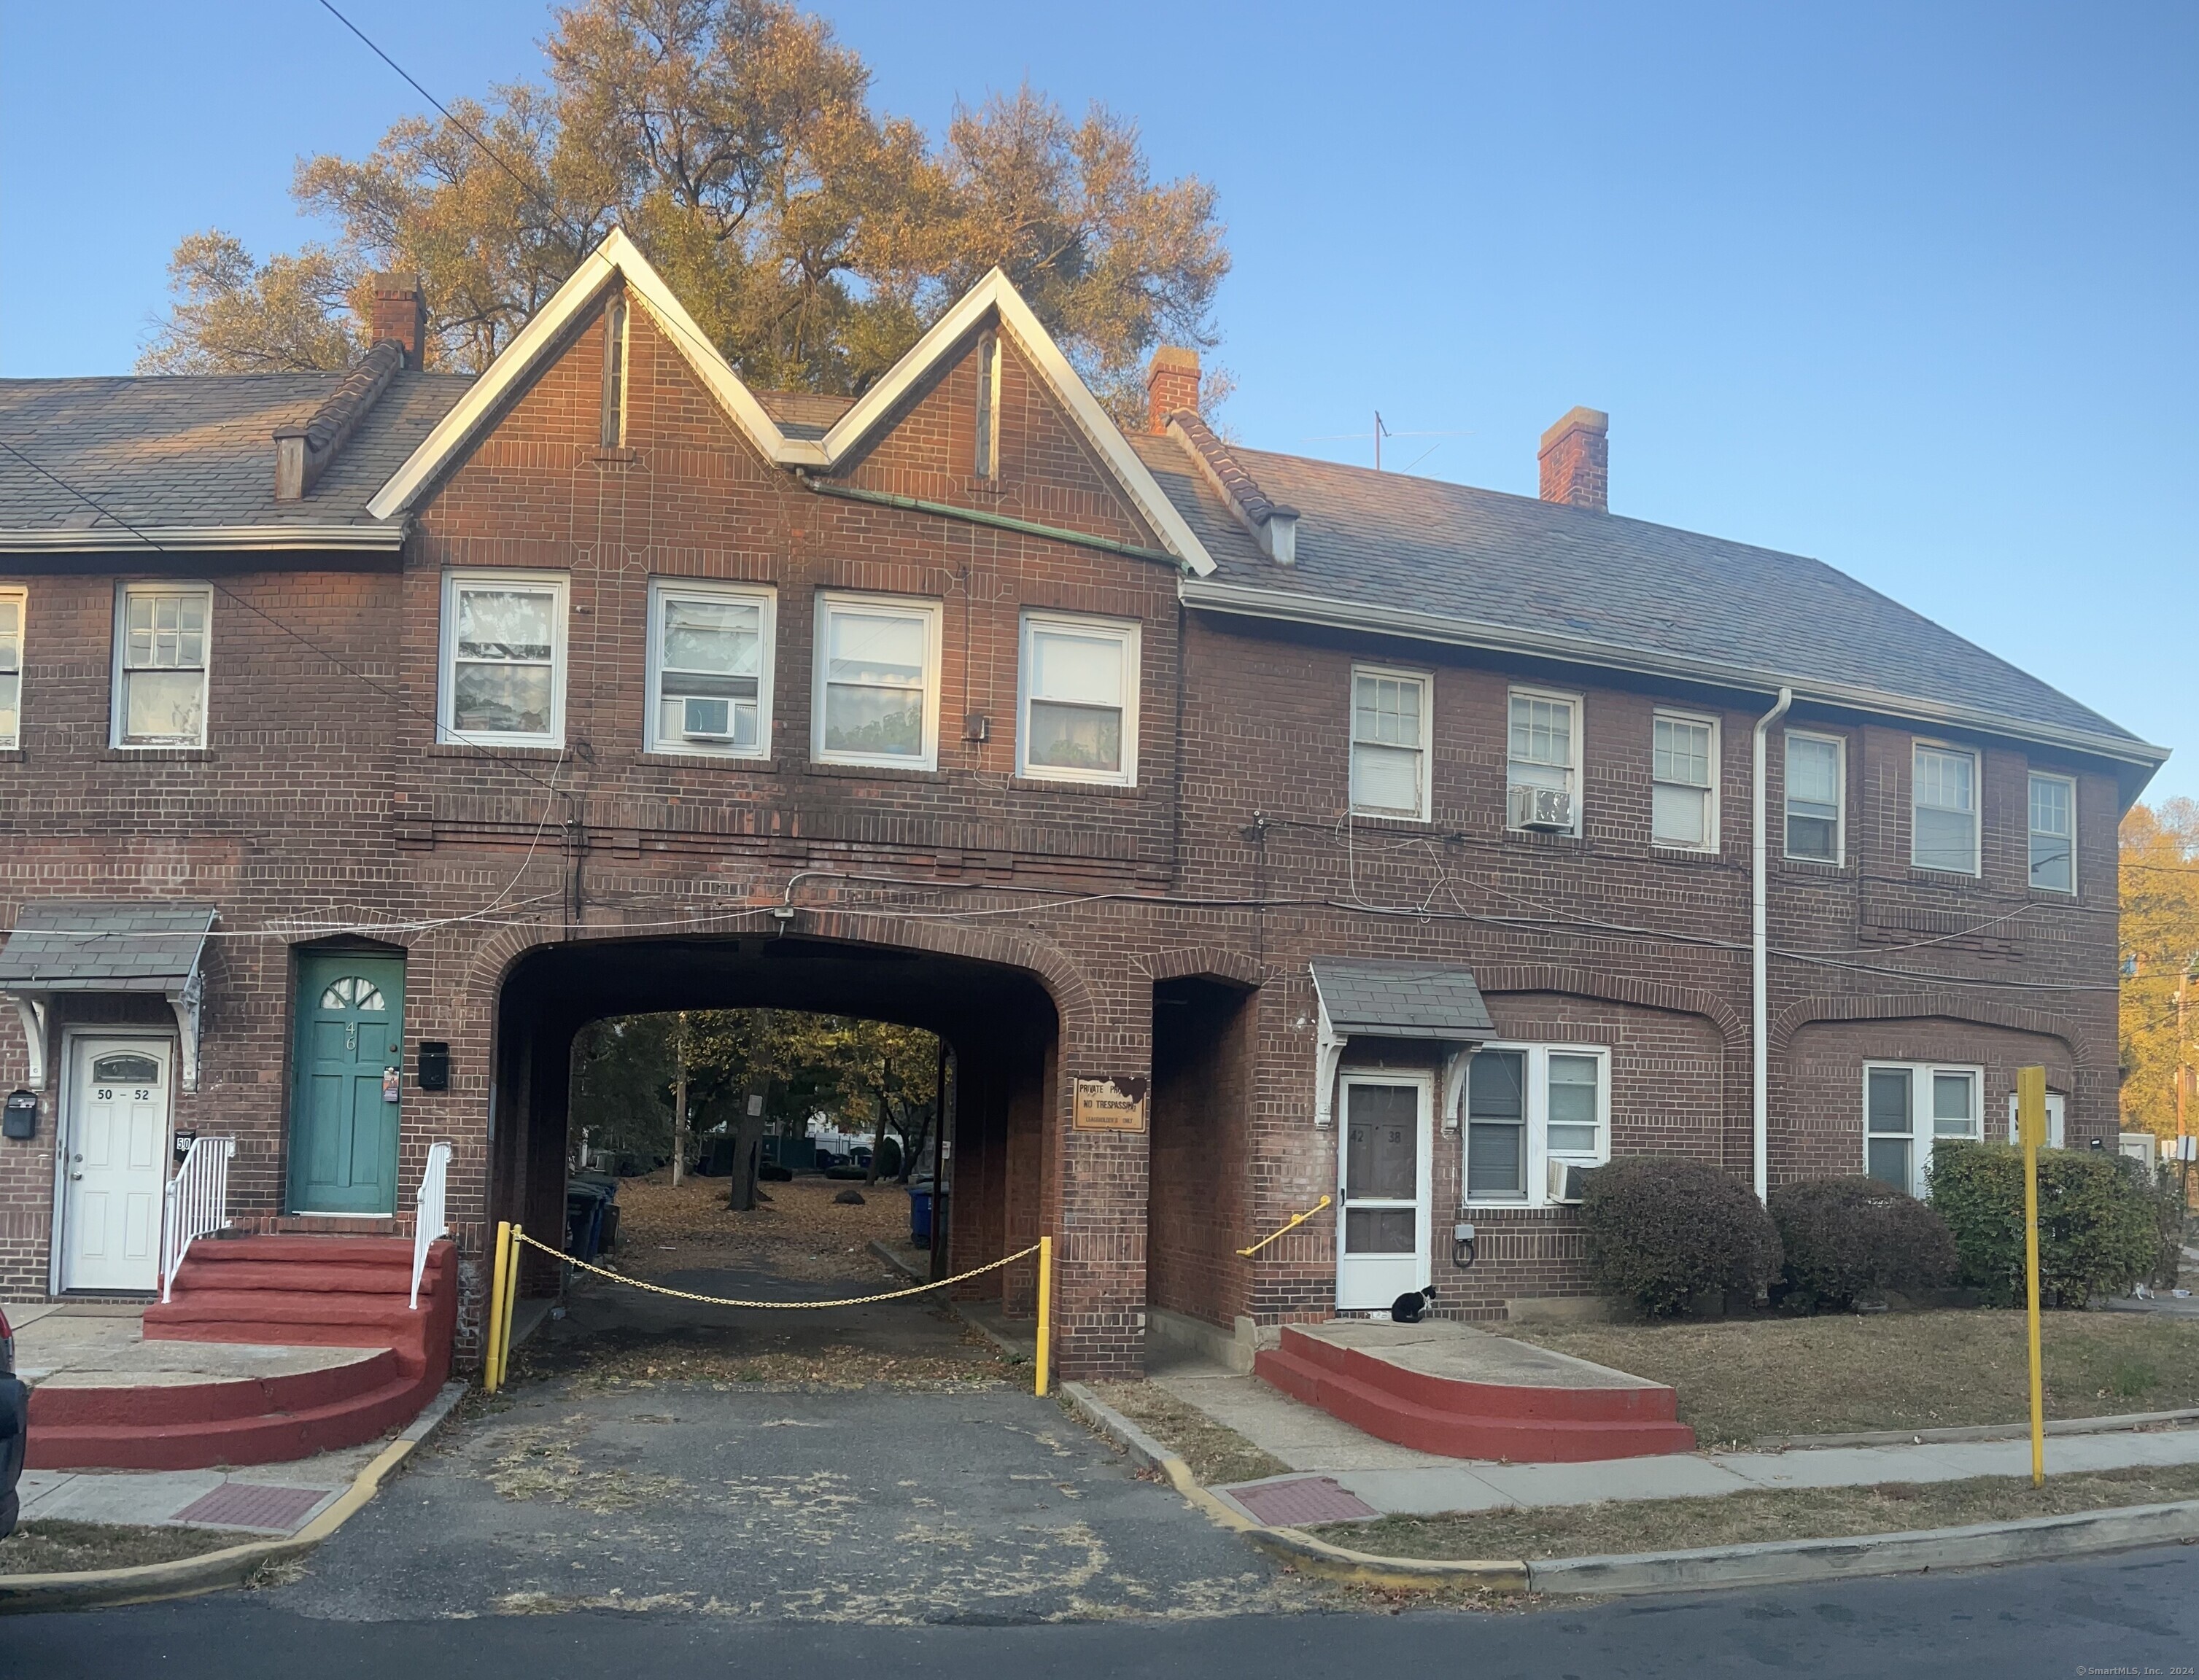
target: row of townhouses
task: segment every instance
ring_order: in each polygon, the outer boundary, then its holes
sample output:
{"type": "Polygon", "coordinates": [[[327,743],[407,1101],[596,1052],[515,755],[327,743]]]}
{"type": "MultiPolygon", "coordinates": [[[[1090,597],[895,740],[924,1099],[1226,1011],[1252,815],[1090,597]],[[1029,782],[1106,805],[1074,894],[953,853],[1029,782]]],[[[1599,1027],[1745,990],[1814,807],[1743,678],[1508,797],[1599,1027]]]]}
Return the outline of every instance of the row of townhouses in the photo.
{"type": "MultiPolygon", "coordinates": [[[[573,1037],[609,1014],[761,1005],[867,1014],[937,1030],[950,1048],[949,1262],[960,1269],[1054,1234],[1062,1370],[1071,1377],[1135,1370],[1148,1324],[1205,1339],[1366,1307],[1435,1281],[1442,1311],[1480,1318],[1584,1293],[1579,1171],[1621,1154],[1685,1154],[1755,1183],[1865,1171],[1919,1194],[1937,1142],[2004,1133],[2018,1066],[2044,1063],[2063,1141],[2112,1142],[2116,1120],[2116,825],[2165,753],[1825,564],[1611,514],[1605,416],[1575,408],[1543,437],[1538,499],[1234,447],[1200,419],[1195,356],[1156,354],[1145,428],[1115,425],[1005,279],[985,280],[860,399],[748,389],[625,235],[615,233],[480,377],[423,372],[417,286],[379,282],[371,352],[347,373],[0,382],[0,666],[2,1080],[20,1089],[0,1149],[0,1293],[134,1297],[155,1288],[164,1186],[190,1139],[234,1138],[224,1213],[238,1228],[327,1238],[407,1234],[432,1142],[445,1142],[470,1346],[492,1222],[561,1226],[573,1037]],[[1327,1195],[1333,1207],[1249,1256],[1239,1252],[1327,1195]]],[[[972,1285],[1030,1311],[1035,1277],[1024,1264],[972,1285]]]]}

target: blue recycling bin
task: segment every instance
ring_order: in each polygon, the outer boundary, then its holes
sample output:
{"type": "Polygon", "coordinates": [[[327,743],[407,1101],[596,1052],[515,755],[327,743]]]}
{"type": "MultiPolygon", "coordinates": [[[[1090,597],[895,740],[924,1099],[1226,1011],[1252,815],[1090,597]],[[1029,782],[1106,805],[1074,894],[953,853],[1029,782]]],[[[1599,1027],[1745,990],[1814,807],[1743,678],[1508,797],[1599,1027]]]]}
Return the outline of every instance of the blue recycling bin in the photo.
{"type": "Polygon", "coordinates": [[[933,1183],[929,1180],[918,1180],[909,1183],[911,1240],[913,1247],[930,1247],[932,1237],[933,1200],[933,1183]]]}

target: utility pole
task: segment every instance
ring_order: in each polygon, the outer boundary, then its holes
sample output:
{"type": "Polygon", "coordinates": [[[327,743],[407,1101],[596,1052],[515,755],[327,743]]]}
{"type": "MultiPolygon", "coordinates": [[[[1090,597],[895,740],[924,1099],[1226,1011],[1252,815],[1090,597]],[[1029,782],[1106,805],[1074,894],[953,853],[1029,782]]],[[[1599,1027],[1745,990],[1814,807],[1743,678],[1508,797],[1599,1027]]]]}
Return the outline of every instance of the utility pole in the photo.
{"type": "Polygon", "coordinates": [[[688,1102],[687,1047],[687,1013],[682,1010],[679,1013],[676,1038],[676,1060],[674,1147],[672,1166],[672,1183],[676,1189],[682,1182],[688,1130],[687,1110],[688,1102]]]}

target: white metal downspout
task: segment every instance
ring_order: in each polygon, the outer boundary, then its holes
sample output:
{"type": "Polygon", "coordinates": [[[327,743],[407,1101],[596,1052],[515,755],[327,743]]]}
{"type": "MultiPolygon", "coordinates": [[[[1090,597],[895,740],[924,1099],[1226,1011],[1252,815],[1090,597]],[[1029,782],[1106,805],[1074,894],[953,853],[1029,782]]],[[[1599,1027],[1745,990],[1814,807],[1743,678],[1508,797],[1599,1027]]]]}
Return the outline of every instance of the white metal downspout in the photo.
{"type": "Polygon", "coordinates": [[[1752,904],[1753,1185],[1759,1201],[1768,1200],[1768,1154],[1767,813],[1766,761],[1768,731],[1788,712],[1793,700],[1791,688],[1782,687],[1774,706],[1755,725],[1753,745],[1752,904]]]}

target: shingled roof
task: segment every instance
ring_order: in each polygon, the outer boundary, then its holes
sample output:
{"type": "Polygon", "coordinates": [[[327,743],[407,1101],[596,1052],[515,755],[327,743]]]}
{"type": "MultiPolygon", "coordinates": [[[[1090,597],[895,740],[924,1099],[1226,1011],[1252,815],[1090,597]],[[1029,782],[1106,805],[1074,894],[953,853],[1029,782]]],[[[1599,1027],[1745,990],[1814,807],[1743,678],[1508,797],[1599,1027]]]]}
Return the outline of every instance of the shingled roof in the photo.
{"type": "Polygon", "coordinates": [[[1589,509],[1430,480],[1236,447],[1232,454],[1266,497],[1300,510],[1294,565],[1270,561],[1175,438],[1139,436],[1133,444],[1218,566],[1213,577],[1181,584],[1188,605],[1698,680],[1764,693],[1792,685],[1799,699],[2050,741],[2150,766],[2167,755],[2058,690],[1820,561],[1589,509]]]}
{"type": "Polygon", "coordinates": [[[274,433],[307,425],[350,375],[340,371],[187,376],[0,380],[0,434],[45,469],[83,490],[117,519],[104,519],[84,501],[12,456],[0,451],[0,549],[141,547],[120,520],[178,546],[202,546],[217,533],[251,529],[269,543],[299,547],[394,544],[402,522],[374,520],[365,504],[470,385],[468,376],[411,372],[396,373],[304,497],[277,500],[274,433]]]}
{"type": "Polygon", "coordinates": [[[1496,1032],[1471,970],[1458,967],[1393,962],[1353,962],[1322,957],[1309,964],[1318,994],[1333,1030],[1339,1035],[1367,1034],[1476,1043],[1495,1038],[1496,1032]]]}

